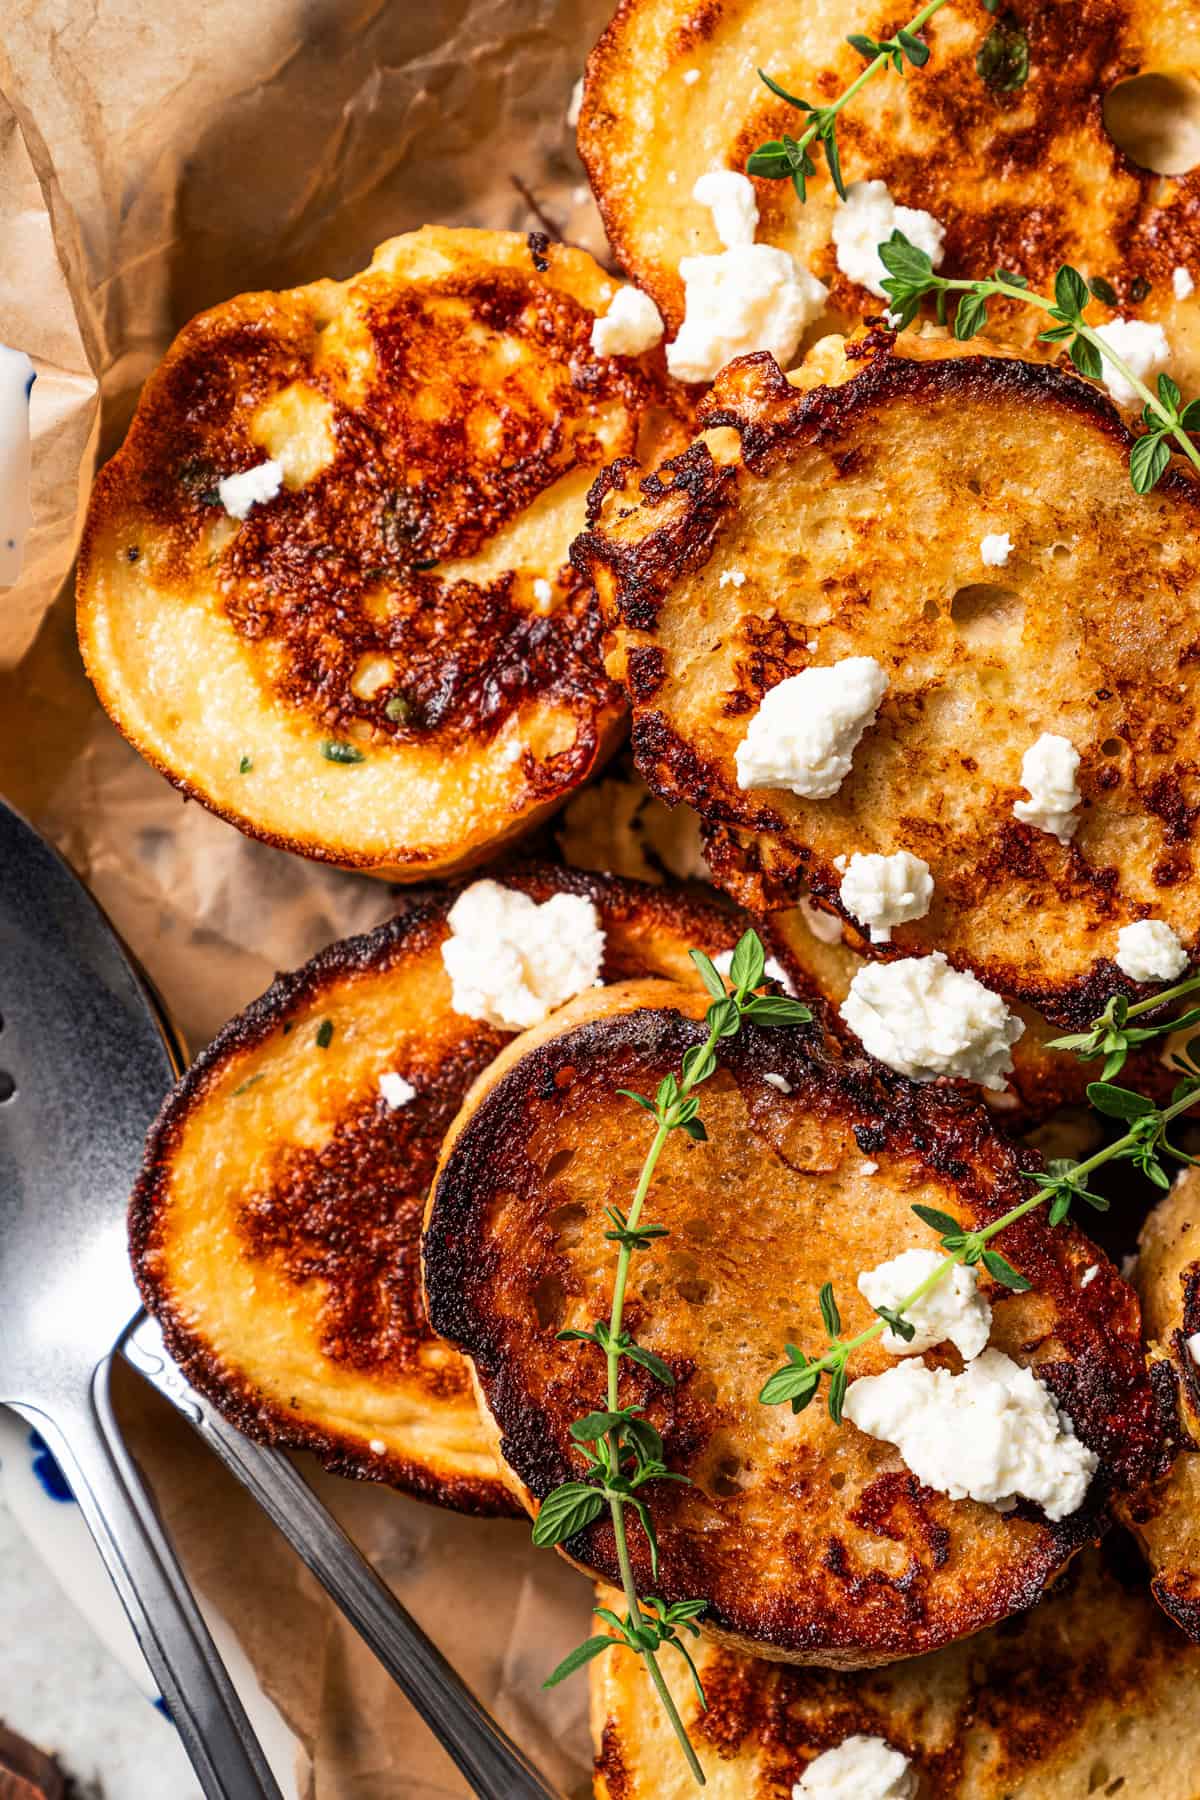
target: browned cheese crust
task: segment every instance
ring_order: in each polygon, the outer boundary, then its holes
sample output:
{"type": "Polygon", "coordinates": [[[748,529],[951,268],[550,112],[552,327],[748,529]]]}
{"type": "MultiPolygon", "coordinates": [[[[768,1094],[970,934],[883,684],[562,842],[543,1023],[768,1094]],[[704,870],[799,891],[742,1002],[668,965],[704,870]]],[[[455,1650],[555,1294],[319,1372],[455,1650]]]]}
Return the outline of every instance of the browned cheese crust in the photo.
{"type": "Polygon", "coordinates": [[[689,801],[709,824],[706,850],[718,881],[752,907],[788,905],[804,887],[838,911],[841,855],[905,848],[927,860],[936,883],[931,910],[872,953],[895,956],[944,949],[951,961],[1068,1027],[1090,1021],[1113,990],[1140,992],[1114,965],[1119,925],[1149,914],[1167,920],[1190,949],[1200,934],[1200,883],[1194,879],[1194,833],[1200,813],[1200,490],[1173,472],[1151,496],[1135,496],[1127,479],[1128,433],[1098,390],[1060,370],[938,344],[930,356],[893,355],[887,332],[846,347],[861,372],[836,385],[795,389],[767,356],[745,358],[723,371],[708,400],[706,437],[641,481],[633,464],[609,472],[592,493],[593,527],[572,550],[580,568],[593,574],[612,635],[609,668],[625,681],[634,709],[634,754],[640,773],[664,799],[689,801]],[[876,657],[890,680],[875,723],[858,744],[851,772],[832,799],[806,801],[783,788],[739,788],[734,755],[766,691],[802,670],[860,654],[876,657]],[[1024,753],[1044,731],[1066,736],[1081,754],[1082,818],[1070,845],[1014,817],[1024,753]],[[1004,569],[984,568],[979,547],[985,533],[1008,529],[1015,549],[1004,569]]]}
{"type": "MultiPolygon", "coordinates": [[[[1200,379],[1200,293],[1177,300],[1170,277],[1179,265],[1200,276],[1200,169],[1168,179],[1135,166],[1105,128],[1104,100],[1119,84],[1144,73],[1158,76],[1161,89],[1150,97],[1164,139],[1191,139],[1190,158],[1152,157],[1156,166],[1194,164],[1198,114],[1193,82],[1200,71],[1200,14],[1185,0],[1012,0],[991,14],[981,5],[945,8],[924,27],[932,55],[926,68],[874,76],[840,115],[837,132],[845,181],[883,179],[897,204],[929,211],[945,228],[943,274],[983,278],[1000,265],[1048,293],[1058,266],[1067,261],[1111,282],[1121,310],[1165,325],[1175,373],[1187,392],[1200,379]],[[986,40],[1017,34],[1028,43],[1030,78],[1009,92],[981,80],[975,62],[986,40]]],[[[590,57],[577,139],[612,242],[622,264],[677,327],[683,313],[680,257],[720,250],[708,211],[689,199],[696,177],[717,166],[740,170],[759,143],[804,130],[803,116],[772,95],[755,77],[760,66],[792,93],[818,106],[836,98],[863,69],[863,59],[845,40],[854,32],[885,39],[915,11],[873,0],[829,0],[799,8],[785,0],[624,0],[590,57]]],[[[830,286],[830,314],[844,320],[881,311],[882,301],[837,269],[830,233],[836,199],[823,154],[802,206],[788,182],[756,180],[760,241],[781,246],[830,286]]],[[[1044,323],[1039,313],[1002,303],[992,309],[997,328],[1027,347],[1044,323]]],[[[1116,112],[1110,119],[1125,143],[1138,147],[1116,112]]],[[[1099,323],[1113,312],[1097,303],[1089,316],[1099,323]]]]}
{"type": "MultiPolygon", "coordinates": [[[[631,1534],[638,1586],[672,1600],[704,1596],[706,1629],[739,1646],[797,1662],[852,1668],[886,1662],[942,1646],[1034,1603],[1077,1549],[1103,1530],[1108,1496],[1158,1468],[1161,1450],[1133,1293],[1088,1240],[1033,1213],[1004,1234],[1004,1251],[1034,1284],[1027,1295],[993,1290],[993,1344],[1036,1368],[1102,1462],[1083,1509],[1056,1525],[1024,1503],[1009,1515],[922,1488],[893,1449],[812,1406],[798,1417],[755,1398],[788,1341],[813,1350],[820,1337],[816,1288],[832,1278],[848,1336],[872,1321],[856,1274],[932,1237],[909,1209],[929,1203],[973,1224],[993,1219],[1030,1191],[1020,1172],[1031,1160],[994,1133],[982,1109],[959,1094],[918,1088],[840,1049],[814,1026],[768,1031],[750,1026],[722,1048],[720,1069],[702,1091],[708,1143],[668,1139],[646,1213],[671,1233],[634,1260],[625,1323],[637,1341],[667,1361],[677,1384],[669,1390],[626,1366],[621,1401],[639,1404],[664,1438],[666,1464],[692,1481],[648,1488],[662,1554],[655,1583],[641,1533],[631,1534]],[[1100,1273],[1081,1289],[1081,1273],[1094,1262],[1100,1273]]],[[[511,1483],[532,1511],[558,1483],[585,1472],[568,1426],[602,1398],[604,1365],[596,1348],[556,1336],[608,1316],[614,1261],[604,1208],[629,1203],[648,1138],[622,1088],[648,1094],[703,1034],[703,1001],[671,987],[643,985],[573,1005],[572,1020],[517,1041],[477,1085],[450,1133],[435,1182],[422,1254],[433,1327],[469,1356],[511,1483]]],[[[578,1565],[611,1581],[616,1568],[611,1526],[604,1517],[564,1547],[578,1565]]],[[[854,1372],[877,1373],[893,1361],[876,1341],[863,1348],[854,1372]]]]}
{"type": "Polygon", "coordinates": [[[468,866],[545,814],[594,770],[621,735],[624,707],[602,667],[593,599],[566,559],[595,470],[644,441],[679,441],[660,352],[638,359],[595,357],[588,340],[617,285],[584,252],[511,234],[429,227],[382,245],[368,269],[348,281],[236,298],[191,321],[147,385],[125,443],[96,481],[85,530],[78,579],[80,643],[99,696],[123,733],[178,787],[251,834],[306,855],[411,880],[468,866]],[[283,491],[238,522],[220,504],[218,481],[270,458],[283,464],[283,491]],[[360,760],[332,762],[321,752],[324,742],[344,745],[360,760]]]}
{"type": "Polygon", "coordinates": [[[1195,1642],[1200,1644],[1200,1367],[1188,1347],[1188,1339],[1200,1331],[1200,1176],[1189,1168],[1149,1216],[1141,1234],[1134,1281],[1142,1301],[1144,1325],[1151,1352],[1151,1372],[1167,1429],[1178,1454],[1167,1476],[1125,1505],[1124,1517],[1138,1535],[1151,1568],[1153,1593],[1165,1612],[1195,1642]]]}
{"type": "MultiPolygon", "coordinates": [[[[707,1776],[709,1800],[791,1800],[793,1786],[814,1758],[856,1734],[882,1737],[912,1760],[923,1800],[1070,1800],[1090,1795],[1132,1800],[1195,1800],[1200,1793],[1200,1738],[1194,1725],[1200,1651],[1188,1645],[1149,1601],[1129,1544],[1108,1539],[1103,1553],[1085,1552],[1039,1607],[965,1643],[884,1671],[852,1673],[782,1667],[705,1641],[696,1651],[709,1705],[701,1711],[678,1658],[668,1650],[660,1661],[707,1776]]],[[[639,1658],[615,1651],[590,1665],[597,1800],[684,1800],[696,1791],[639,1658]]],[[[603,1597],[619,1612],[622,1603],[609,1592],[603,1597]]]]}
{"type": "MultiPolygon", "coordinates": [[[[130,1215],[132,1256],[143,1296],[187,1378],[239,1427],[260,1440],[312,1451],[337,1473],[382,1481],[443,1504],[478,1513],[514,1510],[482,1432],[463,1360],[430,1331],[420,1287],[418,1244],[421,1216],[442,1138],[472,1081],[512,1036],[456,1013],[441,956],[453,892],[369,933],[331,946],[298,972],[284,976],[222,1031],[174,1089],[151,1132],[130,1215]],[[389,1111],[378,1078],[389,1070],[403,1075],[418,1092],[408,1105],[389,1111]]],[[[504,874],[505,882],[541,901],[558,892],[593,898],[606,934],[605,980],[652,974],[688,979],[688,947],[731,947],[746,922],[729,909],[643,885],[543,867],[504,874]]]]}

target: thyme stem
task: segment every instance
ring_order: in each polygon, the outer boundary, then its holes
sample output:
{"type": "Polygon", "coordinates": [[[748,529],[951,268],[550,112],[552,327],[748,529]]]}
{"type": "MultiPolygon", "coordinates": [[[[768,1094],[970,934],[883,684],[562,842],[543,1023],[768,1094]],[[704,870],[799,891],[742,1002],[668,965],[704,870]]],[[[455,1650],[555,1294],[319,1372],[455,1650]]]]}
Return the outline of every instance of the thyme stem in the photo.
{"type": "MultiPolygon", "coordinates": [[[[869,81],[882,69],[886,69],[892,58],[887,52],[881,51],[867,64],[839,97],[821,110],[826,118],[836,117],[869,81]]],[[[930,0],[914,17],[904,29],[915,35],[948,0],[930,0]]],[[[814,120],[797,139],[797,148],[803,152],[819,134],[820,126],[814,120]]]]}

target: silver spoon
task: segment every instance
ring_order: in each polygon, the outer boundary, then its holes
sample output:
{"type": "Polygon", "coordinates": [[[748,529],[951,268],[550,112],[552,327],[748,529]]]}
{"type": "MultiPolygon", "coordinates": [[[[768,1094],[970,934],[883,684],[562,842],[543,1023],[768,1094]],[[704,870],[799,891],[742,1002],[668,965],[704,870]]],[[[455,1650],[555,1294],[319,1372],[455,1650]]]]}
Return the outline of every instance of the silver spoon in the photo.
{"type": "Polygon", "coordinates": [[[87,894],[39,837],[0,803],[0,1397],[38,1430],[63,1468],[209,1800],[283,1800],[138,1475],[113,1428],[109,1381],[112,1350],[139,1302],[125,1250],[125,1209],[144,1134],[172,1074],[163,1039],[148,1024],[141,988],[87,894]]]}
{"type": "MultiPolygon", "coordinates": [[[[80,1146],[62,1153],[45,1147],[63,1112],[61,1095],[83,1079],[76,1065],[94,1067],[96,1078],[82,1125],[89,1135],[107,1121],[136,1114],[130,1140],[123,1133],[111,1183],[75,1202],[76,1218],[52,1254],[90,1267],[105,1283],[119,1263],[121,1303],[106,1312],[103,1357],[119,1341],[123,1354],[186,1418],[260,1505],[368,1644],[483,1800],[557,1800],[553,1791],[497,1725],[283,1456],[244,1437],[190,1388],[165,1351],[156,1321],[138,1313],[125,1247],[125,1205],[149,1122],[172,1079],[159,1012],[99,910],[66,867],[23,822],[0,803],[0,1013],[7,1015],[0,1036],[0,1069],[17,1073],[11,1046],[25,1043],[7,1016],[10,914],[27,940],[23,955],[42,972],[31,990],[26,1030],[47,1036],[52,1021],[57,1049],[43,1057],[40,1107],[29,1094],[29,1160],[54,1158],[46,1179],[66,1193],[78,1182],[80,1146]],[[64,975],[120,997],[103,1003],[121,1012],[124,1048],[102,1065],[97,1050],[76,1027],[80,1007],[68,997],[69,980],[55,986],[55,971],[73,962],[64,975]],[[132,1087],[126,1070],[146,1069],[146,1078],[132,1087]],[[23,858],[30,868],[23,882],[12,871],[23,858]]],[[[5,1203],[8,1115],[23,1095],[20,1084],[12,1099],[0,1106],[0,1396],[8,1387],[3,1310],[9,1285],[5,1203]]],[[[249,1800],[259,1791],[251,1786],[228,1790],[249,1800]]]]}

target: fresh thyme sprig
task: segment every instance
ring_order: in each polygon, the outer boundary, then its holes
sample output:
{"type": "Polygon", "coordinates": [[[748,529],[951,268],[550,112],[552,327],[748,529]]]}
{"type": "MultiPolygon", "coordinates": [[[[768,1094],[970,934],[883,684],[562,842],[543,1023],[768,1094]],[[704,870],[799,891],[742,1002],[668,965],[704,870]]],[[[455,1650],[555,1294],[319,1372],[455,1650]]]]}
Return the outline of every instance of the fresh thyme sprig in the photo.
{"type": "Polygon", "coordinates": [[[846,41],[867,60],[865,67],[837,99],[825,106],[816,106],[790,93],[760,68],[757,73],[770,91],[809,119],[798,139],[787,135],[761,144],[747,159],[747,173],[768,179],[790,179],[802,204],[807,200],[807,179],[817,172],[811,148],[818,140],[824,147],[828,165],[838,196],[845,198],[837,136],[838,115],[866,84],[887,68],[900,72],[906,59],[913,67],[922,68],[929,59],[930,49],[916,34],[948,0],[930,0],[892,39],[876,40],[864,34],[852,34],[846,41]]]}
{"type": "Polygon", "coordinates": [[[771,1374],[758,1395],[762,1404],[790,1403],[795,1414],[807,1407],[828,1375],[827,1407],[834,1422],[840,1424],[852,1354],[890,1328],[909,1342],[915,1334],[909,1315],[915,1305],[950,1275],[954,1266],[982,1264],[994,1278],[1014,1291],[1026,1291],[1031,1284],[989,1243],[1016,1221],[1043,1206],[1048,1206],[1048,1224],[1058,1226],[1067,1218],[1076,1200],[1104,1212],[1109,1201],[1087,1188],[1087,1177],[1106,1163],[1128,1159],[1155,1185],[1167,1189],[1171,1181],[1162,1159],[1167,1156],[1186,1164],[1195,1160],[1170,1142],[1167,1133],[1171,1121],[1200,1102],[1200,1072],[1195,1063],[1174,1059],[1182,1076],[1167,1107],[1158,1108],[1144,1096],[1105,1081],[1089,1084],[1088,1098],[1099,1111],[1128,1122],[1125,1134],[1082,1161],[1055,1159],[1044,1170],[1024,1176],[1035,1184],[1036,1192],[984,1228],[968,1232],[949,1214],[918,1204],[911,1211],[938,1234],[945,1257],[933,1271],[894,1307],[875,1307],[876,1321],[848,1341],[840,1338],[840,1318],[830,1282],[820,1288],[819,1305],[830,1346],[823,1356],[810,1358],[793,1344],[786,1345],[787,1363],[771,1374]]]}
{"type": "Polygon", "coordinates": [[[1135,440],[1130,457],[1130,476],[1135,492],[1146,494],[1160,481],[1168,466],[1174,446],[1200,471],[1200,453],[1188,433],[1200,431],[1200,398],[1184,404],[1178,386],[1165,373],[1158,376],[1157,397],[1082,315],[1094,297],[1111,306],[1116,298],[1110,286],[1099,277],[1089,282],[1069,264],[1060,267],[1055,278],[1053,298],[1030,290],[1025,276],[997,269],[990,278],[979,280],[943,278],[934,272],[930,256],[897,231],[877,249],[889,276],[881,284],[891,301],[891,313],[899,330],[911,323],[926,295],[935,295],[939,319],[945,323],[947,294],[962,294],[955,313],[953,332],[958,341],[968,341],[987,325],[989,300],[997,296],[1034,307],[1046,313],[1055,323],[1039,334],[1039,342],[1064,344],[1074,366],[1087,378],[1102,379],[1104,361],[1117,370],[1143,402],[1142,420],[1147,430],[1135,440]]]}
{"type": "MultiPolygon", "coordinates": [[[[1192,1008],[1172,1018],[1160,1019],[1146,1026],[1131,1026],[1131,1021],[1200,989],[1200,974],[1190,972],[1183,980],[1151,998],[1131,1004],[1126,995],[1114,994],[1086,1032],[1066,1035],[1049,1041],[1046,1048],[1073,1052],[1082,1063],[1105,1058],[1101,1073],[1102,1081],[1109,1082],[1120,1072],[1130,1051],[1152,1040],[1173,1035],[1200,1022],[1200,1008],[1192,1008]]],[[[1200,1051],[1200,1039],[1187,1045],[1188,1060],[1195,1062],[1200,1051]]],[[[1173,1059],[1181,1069],[1185,1066],[1173,1059]]]]}
{"type": "Polygon", "coordinates": [[[638,1595],[629,1551],[626,1510],[634,1513],[648,1542],[653,1579],[657,1580],[659,1551],[652,1513],[642,1490],[653,1481],[689,1479],[665,1467],[663,1439],[636,1405],[620,1405],[621,1363],[629,1360],[665,1387],[674,1387],[673,1372],[661,1358],[638,1344],[622,1326],[631,1257],[669,1234],[664,1226],[641,1223],[644,1204],[666,1141],[677,1130],[700,1142],[707,1138],[694,1090],[715,1073],[719,1043],[737,1035],[745,1019],[767,1028],[811,1021],[808,1007],[782,995],[757,992],[764,984],[765,950],[755,931],[745,932],[732,957],[728,987],[710,959],[698,949],[689,953],[713,1001],[705,1016],[707,1038],[684,1053],[679,1074],[665,1075],[653,1098],[627,1090],[619,1090],[655,1119],[655,1131],[641,1167],[628,1214],[615,1205],[605,1209],[611,1226],[604,1236],[618,1246],[611,1315],[588,1331],[573,1329],[558,1333],[559,1339],[591,1343],[603,1352],[607,1365],[606,1406],[575,1421],[569,1430],[588,1467],[586,1477],[559,1485],[543,1502],[532,1531],[535,1544],[563,1544],[609,1509],[627,1611],[623,1618],[605,1607],[595,1609],[616,1635],[597,1634],[574,1648],[544,1684],[551,1687],[606,1650],[625,1647],[641,1655],[697,1783],[706,1779],[656,1659],[660,1649],[670,1645],[685,1658],[701,1705],[706,1705],[703,1687],[683,1634],[699,1635],[695,1620],[708,1603],[697,1597],[669,1605],[659,1597],[638,1595]]]}

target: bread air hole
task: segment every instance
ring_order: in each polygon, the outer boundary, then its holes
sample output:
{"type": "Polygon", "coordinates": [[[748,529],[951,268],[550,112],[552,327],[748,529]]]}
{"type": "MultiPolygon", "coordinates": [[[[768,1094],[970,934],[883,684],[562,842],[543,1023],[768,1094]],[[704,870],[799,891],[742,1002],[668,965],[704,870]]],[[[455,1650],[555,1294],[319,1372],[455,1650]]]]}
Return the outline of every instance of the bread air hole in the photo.
{"type": "Polygon", "coordinates": [[[969,648],[986,648],[998,646],[1007,641],[1020,639],[1024,621],[1024,605],[1018,593],[1011,589],[985,583],[969,585],[958,590],[951,601],[951,619],[960,638],[969,648]]]}
{"type": "Polygon", "coordinates": [[[1200,84],[1194,77],[1150,72],[1117,84],[1104,98],[1102,110],[1104,125],[1115,144],[1137,166],[1163,175],[1174,176],[1185,174],[1200,165],[1200,84]]]}

